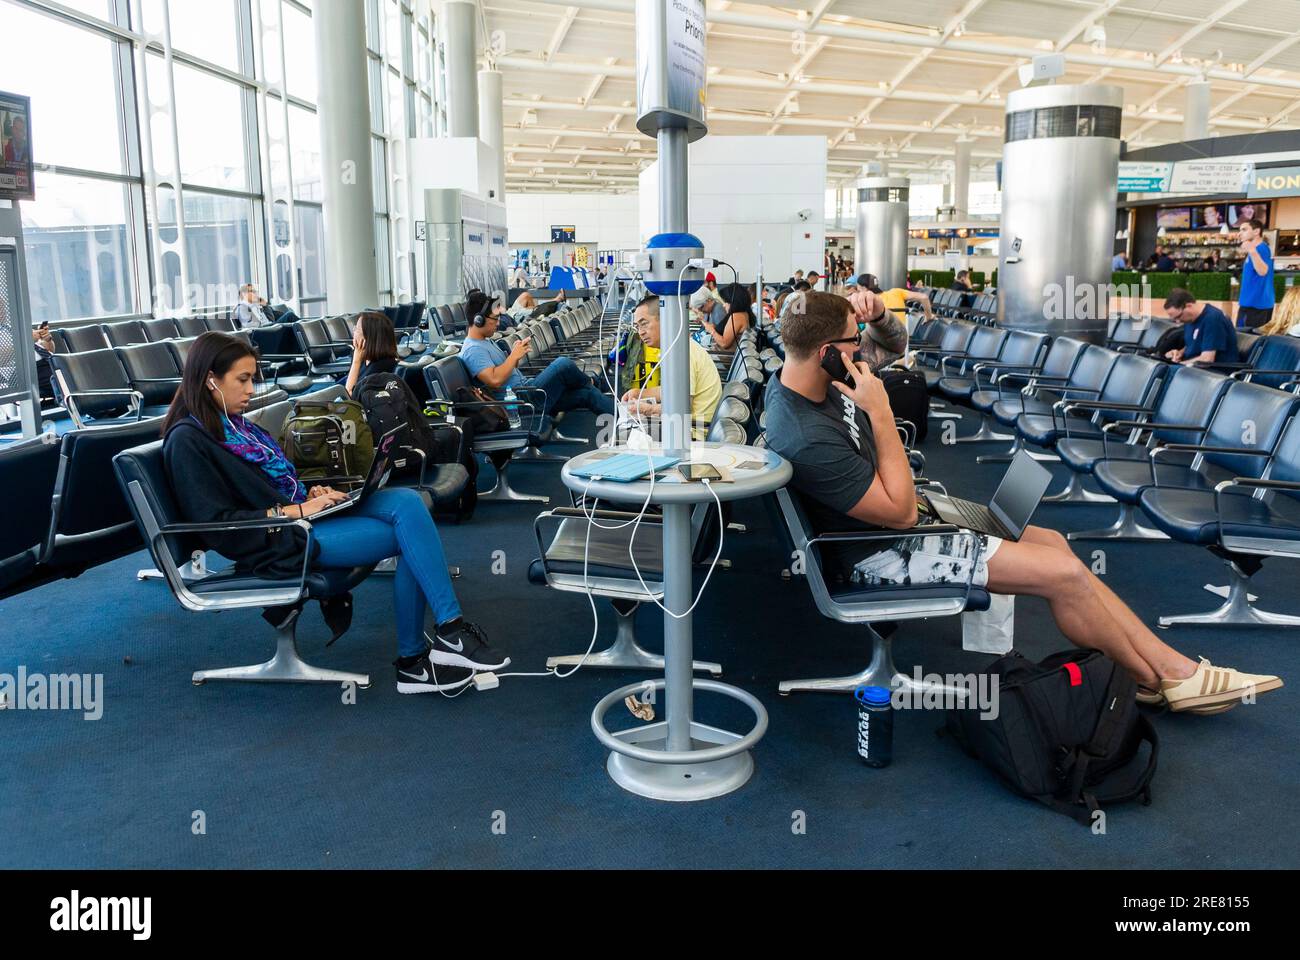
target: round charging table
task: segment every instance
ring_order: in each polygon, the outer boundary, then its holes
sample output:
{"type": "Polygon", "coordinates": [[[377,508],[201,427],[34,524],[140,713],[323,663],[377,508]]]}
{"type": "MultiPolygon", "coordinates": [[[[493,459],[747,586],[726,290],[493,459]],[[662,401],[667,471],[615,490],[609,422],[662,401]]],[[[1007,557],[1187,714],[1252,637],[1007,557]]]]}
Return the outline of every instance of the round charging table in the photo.
{"type": "MultiPolygon", "coordinates": [[[[764,736],[768,722],[767,712],[755,696],[734,686],[692,675],[693,647],[689,619],[665,614],[664,679],[633,684],[612,691],[595,706],[591,722],[596,738],[611,751],[606,766],[613,781],[631,792],[654,799],[676,801],[701,800],[726,794],[745,784],[754,771],[750,749],[764,736]],[[748,706],[756,720],[749,733],[739,734],[697,722],[692,714],[695,690],[727,696],[748,706]],[[613,733],[604,725],[607,712],[630,695],[643,695],[649,687],[665,693],[664,720],[613,733]]],[[[615,502],[676,506],[723,501],[739,500],[762,495],[785,486],[793,473],[788,462],[769,450],[735,444],[695,442],[682,462],[707,463],[717,468],[724,478],[709,484],[683,481],[674,466],[661,469],[653,478],[625,483],[576,474],[599,474],[599,464],[613,455],[646,453],[663,457],[663,450],[639,451],[620,446],[589,452],[570,459],[561,471],[566,487],[586,497],[615,502]]],[[[670,563],[690,576],[691,559],[688,542],[682,544],[681,556],[664,554],[664,576],[667,581],[670,563]]]]}

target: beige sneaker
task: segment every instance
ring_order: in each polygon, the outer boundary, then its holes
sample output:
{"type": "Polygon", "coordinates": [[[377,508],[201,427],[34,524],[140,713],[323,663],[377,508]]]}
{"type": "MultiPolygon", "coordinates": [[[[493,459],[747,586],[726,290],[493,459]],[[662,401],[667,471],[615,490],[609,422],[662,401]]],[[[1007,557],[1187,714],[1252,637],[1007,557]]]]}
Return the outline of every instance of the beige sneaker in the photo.
{"type": "Polygon", "coordinates": [[[1193,675],[1183,680],[1165,680],[1161,682],[1161,691],[1171,710],[1175,712],[1190,711],[1204,714],[1221,712],[1241,702],[1243,697],[1253,692],[1255,696],[1283,687],[1283,681],[1276,676],[1246,674],[1231,668],[1217,667],[1202,657],[1193,675]]]}

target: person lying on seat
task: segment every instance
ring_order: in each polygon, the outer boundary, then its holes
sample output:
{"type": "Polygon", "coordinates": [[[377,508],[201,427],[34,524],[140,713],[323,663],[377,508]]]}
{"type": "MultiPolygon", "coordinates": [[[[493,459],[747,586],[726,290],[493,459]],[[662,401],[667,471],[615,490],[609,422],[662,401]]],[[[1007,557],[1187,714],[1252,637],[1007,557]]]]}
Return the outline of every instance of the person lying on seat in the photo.
{"type": "MultiPolygon", "coordinates": [[[[690,410],[692,421],[692,434],[695,440],[704,440],[722,395],[721,381],[716,367],[706,350],[691,338],[683,336],[682,340],[689,347],[690,393],[690,410]]],[[[636,332],[646,347],[658,351],[663,347],[661,330],[659,296],[651,294],[643,298],[635,308],[634,319],[636,332]]],[[[623,403],[636,404],[632,412],[650,416],[660,416],[662,412],[661,371],[656,369],[652,374],[648,371],[639,386],[627,391],[621,399],[623,403]]],[[[673,349],[684,349],[680,341],[673,349]]]]}
{"type": "Polygon", "coordinates": [[[562,289],[556,296],[549,300],[539,302],[531,291],[525,290],[518,295],[510,309],[501,317],[502,329],[508,329],[511,324],[507,322],[507,316],[516,325],[532,318],[540,305],[554,303],[557,307],[565,301],[565,294],[562,289]]]}
{"type": "Polygon", "coordinates": [[[528,353],[530,338],[518,340],[507,355],[491,339],[497,332],[502,309],[499,299],[472,290],[466,305],[466,314],[471,319],[466,338],[459,355],[469,372],[495,398],[504,399],[506,389],[528,386],[540,388],[546,393],[545,414],[581,409],[612,416],[614,412],[614,400],[595,386],[591,378],[569,357],[557,357],[537,376],[527,379],[516,369],[528,353]]]}
{"type": "MultiPolygon", "coordinates": [[[[905,531],[918,525],[919,512],[913,477],[883,384],[854,353],[859,338],[858,320],[873,317],[879,309],[878,297],[864,289],[848,300],[826,293],[805,293],[805,310],[789,312],[781,328],[787,358],[778,376],[770,379],[766,393],[766,433],[769,447],[793,464],[792,486],[802,497],[818,532],[889,528],[905,531]],[[834,381],[822,364],[829,351],[840,352],[848,383],[834,381]]],[[[998,594],[1027,594],[1047,599],[1058,628],[1075,645],[1102,651],[1136,677],[1141,702],[1167,703],[1172,710],[1209,714],[1230,709],[1249,692],[1263,693],[1283,686],[1276,676],[1248,674],[1189,659],[1157,639],[1145,624],[1077,558],[1060,532],[1030,525],[1017,543],[981,534],[982,549],[973,557],[957,537],[920,534],[886,544],[879,552],[848,544],[827,555],[830,567],[842,580],[864,584],[965,583],[972,563],[976,564],[972,582],[998,594]]]]}
{"type": "Polygon", "coordinates": [[[1183,365],[1239,362],[1236,331],[1226,314],[1213,304],[1201,303],[1186,289],[1174,288],[1163,303],[1166,313],[1173,320],[1185,326],[1185,347],[1167,352],[1166,359],[1183,365]]]}
{"type": "MultiPolygon", "coordinates": [[[[328,486],[305,487],[273,437],[242,415],[254,393],[258,362],[251,347],[231,335],[208,331],[196,339],[187,356],[181,383],[163,424],[165,466],[182,515],[188,522],[211,523],[282,517],[288,520],[308,519],[346,498],[344,494],[328,486]]],[[[438,531],[419,492],[408,488],[380,489],[353,507],[312,524],[313,569],[351,569],[398,557],[393,587],[398,636],[397,691],[406,694],[452,690],[468,684],[474,671],[500,669],[511,660],[489,644],[483,630],[463,617],[449,574],[438,531]],[[430,607],[437,621],[432,641],[427,640],[423,623],[430,607]]],[[[203,543],[255,577],[295,579],[302,570],[303,534],[296,526],[207,535],[203,543]]]]}

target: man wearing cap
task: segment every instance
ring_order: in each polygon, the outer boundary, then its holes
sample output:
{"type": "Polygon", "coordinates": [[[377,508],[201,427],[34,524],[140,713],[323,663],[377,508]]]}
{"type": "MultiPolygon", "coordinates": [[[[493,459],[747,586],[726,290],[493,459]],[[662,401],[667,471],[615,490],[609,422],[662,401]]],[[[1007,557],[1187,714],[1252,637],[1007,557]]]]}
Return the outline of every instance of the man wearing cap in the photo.
{"type": "Polygon", "coordinates": [[[707,272],[704,284],[689,297],[689,308],[702,322],[711,311],[714,303],[723,303],[717,291],[716,276],[711,272],[707,272]]]}
{"type": "Polygon", "coordinates": [[[498,298],[473,289],[467,297],[466,310],[470,325],[459,355],[471,375],[496,399],[504,399],[506,390],[525,386],[540,388],[546,393],[545,413],[549,415],[576,409],[586,409],[600,414],[613,415],[614,400],[596,388],[592,380],[568,357],[556,358],[536,377],[526,378],[516,369],[528,353],[531,338],[523,338],[516,342],[508,354],[492,341],[498,330],[503,309],[498,298]]]}

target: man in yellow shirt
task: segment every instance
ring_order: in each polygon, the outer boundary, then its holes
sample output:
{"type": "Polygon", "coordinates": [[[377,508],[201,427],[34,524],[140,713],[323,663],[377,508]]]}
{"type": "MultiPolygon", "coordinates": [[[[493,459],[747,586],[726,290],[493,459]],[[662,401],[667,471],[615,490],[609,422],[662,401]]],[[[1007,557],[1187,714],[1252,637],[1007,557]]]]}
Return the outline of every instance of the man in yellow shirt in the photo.
{"type": "MultiPolygon", "coordinates": [[[[689,349],[690,367],[690,411],[693,423],[692,434],[696,440],[704,439],[722,395],[721,381],[717,369],[707,351],[692,339],[684,335],[671,349],[689,349]]],[[[659,357],[662,348],[659,303],[658,297],[650,294],[639,303],[634,314],[635,329],[646,348],[647,362],[651,356],[659,357]]],[[[628,391],[622,397],[622,402],[635,404],[634,411],[643,415],[660,416],[662,411],[662,387],[648,385],[643,381],[641,386],[628,391]]],[[[649,380],[659,383],[658,370],[649,380]]]]}

